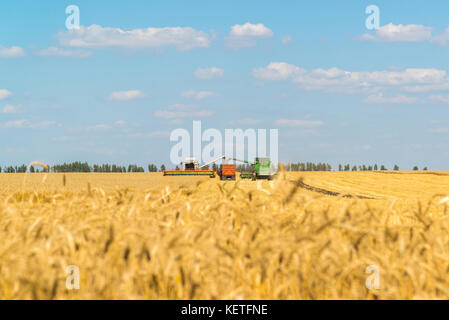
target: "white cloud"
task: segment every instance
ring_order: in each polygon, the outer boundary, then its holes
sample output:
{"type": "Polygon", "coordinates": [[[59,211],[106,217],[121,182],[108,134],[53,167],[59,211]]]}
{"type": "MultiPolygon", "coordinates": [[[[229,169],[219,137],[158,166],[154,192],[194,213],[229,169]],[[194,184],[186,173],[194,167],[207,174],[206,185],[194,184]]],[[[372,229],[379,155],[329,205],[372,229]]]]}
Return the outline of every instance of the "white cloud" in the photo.
{"type": "Polygon", "coordinates": [[[230,121],[230,124],[235,125],[256,125],[264,121],[260,120],[262,119],[248,118],[241,118],[243,119],[239,119],[230,121]]]}
{"type": "Polygon", "coordinates": [[[224,72],[224,70],[220,68],[213,66],[215,67],[207,68],[197,68],[194,73],[194,75],[196,78],[203,79],[208,79],[219,78],[223,76],[224,72]]]}
{"type": "Polygon", "coordinates": [[[366,145],[362,145],[360,148],[363,150],[371,150],[372,148],[372,146],[367,144],[366,145]]]}
{"type": "Polygon", "coordinates": [[[66,142],[74,140],[74,137],[68,136],[56,136],[58,137],[54,137],[50,140],[57,142],[66,142]]]}
{"type": "Polygon", "coordinates": [[[0,89],[0,100],[7,98],[12,95],[12,94],[13,93],[8,90],[4,89],[0,89]]]}
{"type": "Polygon", "coordinates": [[[421,42],[431,40],[432,36],[432,28],[422,25],[416,25],[412,24],[406,25],[401,24],[397,25],[390,23],[381,27],[376,31],[375,35],[365,34],[360,38],[363,40],[371,40],[385,42],[421,42]]]}
{"type": "Polygon", "coordinates": [[[112,128],[112,126],[105,124],[95,124],[97,125],[89,126],[88,125],[87,130],[90,131],[101,131],[108,130],[112,128]]]}
{"type": "Polygon", "coordinates": [[[86,57],[91,56],[92,53],[88,51],[82,50],[71,50],[55,47],[48,47],[50,48],[43,49],[38,52],[38,54],[42,56],[46,56],[71,57],[83,58],[86,57]]]}
{"type": "Polygon", "coordinates": [[[447,133],[449,132],[449,128],[435,128],[428,130],[432,133],[447,133]]]}
{"type": "Polygon", "coordinates": [[[3,58],[13,58],[26,56],[24,50],[20,47],[16,46],[8,47],[4,47],[0,46],[0,57],[3,58]]]}
{"type": "Polygon", "coordinates": [[[168,131],[153,131],[155,132],[151,132],[145,135],[148,137],[165,137],[170,136],[170,132],[168,131]]]}
{"type": "Polygon", "coordinates": [[[114,122],[114,125],[120,127],[125,127],[127,126],[127,122],[123,120],[118,120],[114,122]]]}
{"type": "Polygon", "coordinates": [[[212,115],[214,112],[207,110],[199,110],[197,107],[189,105],[176,104],[167,107],[162,110],[157,110],[154,114],[155,117],[168,119],[181,118],[207,117],[212,115]]]}
{"type": "Polygon", "coordinates": [[[276,121],[276,124],[281,126],[296,127],[314,127],[321,126],[325,123],[322,121],[304,120],[284,119],[280,119],[276,121]]]}
{"type": "Polygon", "coordinates": [[[272,62],[265,67],[253,69],[253,76],[258,79],[270,81],[289,81],[304,90],[314,90],[328,92],[351,93],[367,93],[379,92],[382,88],[395,87],[408,92],[424,92],[449,90],[449,78],[445,70],[409,68],[402,70],[396,70],[365,72],[350,72],[336,68],[324,69],[316,69],[309,71],[288,63],[282,62],[272,62]]]}
{"type": "Polygon", "coordinates": [[[434,102],[445,103],[449,103],[449,95],[431,95],[428,99],[434,102]]]}
{"type": "Polygon", "coordinates": [[[296,76],[306,73],[305,70],[288,63],[282,62],[271,62],[267,67],[254,69],[253,72],[254,77],[259,79],[272,81],[287,80],[292,79],[296,76]]]}
{"type": "Polygon", "coordinates": [[[268,28],[261,23],[257,24],[252,24],[248,22],[240,26],[237,24],[231,27],[230,33],[226,40],[229,47],[236,48],[240,48],[251,47],[256,45],[256,39],[269,38],[273,36],[273,32],[268,28]]]}
{"type": "Polygon", "coordinates": [[[19,119],[21,120],[14,120],[6,122],[2,124],[2,127],[7,128],[24,128],[41,129],[53,127],[62,127],[62,125],[54,121],[50,121],[30,122],[29,120],[23,119],[19,119]]]}
{"type": "Polygon", "coordinates": [[[17,113],[19,111],[19,107],[17,106],[15,106],[8,104],[4,106],[1,110],[2,113],[9,114],[17,113]]]}
{"type": "Polygon", "coordinates": [[[182,97],[190,99],[201,100],[210,97],[217,96],[217,94],[213,92],[209,91],[203,91],[187,90],[189,91],[184,91],[181,95],[182,97]]]}
{"type": "Polygon", "coordinates": [[[286,45],[287,44],[292,43],[293,41],[292,37],[288,35],[286,35],[282,37],[281,40],[282,44],[286,45]]]}
{"type": "Polygon", "coordinates": [[[412,24],[406,25],[389,23],[381,27],[374,34],[365,34],[359,37],[360,40],[388,42],[423,42],[428,41],[431,43],[443,46],[445,45],[449,45],[449,28],[446,29],[438,35],[433,35],[433,28],[428,26],[412,24]]]}
{"type": "Polygon", "coordinates": [[[112,47],[142,49],[147,48],[161,48],[167,46],[174,46],[179,50],[183,51],[198,48],[206,48],[210,46],[212,36],[204,32],[196,30],[190,27],[170,27],[123,30],[119,28],[102,27],[98,25],[92,25],[88,27],[81,26],[79,29],[73,29],[66,31],[62,31],[57,35],[62,46],[90,48],[112,47]]]}
{"type": "Polygon", "coordinates": [[[153,131],[155,132],[143,133],[133,133],[127,134],[127,137],[132,138],[147,138],[162,137],[166,137],[170,136],[170,132],[168,131],[153,131]]]}
{"type": "Polygon", "coordinates": [[[235,37],[257,37],[262,38],[271,37],[273,36],[273,32],[268,28],[262,24],[261,23],[257,24],[252,24],[248,22],[246,24],[240,25],[237,24],[231,27],[231,29],[230,36],[235,37]]]}
{"type": "Polygon", "coordinates": [[[139,90],[129,90],[127,91],[120,91],[112,92],[109,97],[111,100],[122,101],[126,101],[135,99],[144,98],[145,96],[146,95],[139,90]]]}
{"type": "Polygon", "coordinates": [[[439,45],[448,45],[449,43],[449,28],[448,28],[442,32],[442,33],[438,35],[433,37],[431,40],[431,42],[439,45]]]}
{"type": "Polygon", "coordinates": [[[391,96],[388,97],[383,95],[383,93],[378,93],[369,96],[363,100],[364,103],[371,104],[388,104],[386,103],[395,104],[412,104],[421,102],[418,98],[401,95],[391,96]]]}

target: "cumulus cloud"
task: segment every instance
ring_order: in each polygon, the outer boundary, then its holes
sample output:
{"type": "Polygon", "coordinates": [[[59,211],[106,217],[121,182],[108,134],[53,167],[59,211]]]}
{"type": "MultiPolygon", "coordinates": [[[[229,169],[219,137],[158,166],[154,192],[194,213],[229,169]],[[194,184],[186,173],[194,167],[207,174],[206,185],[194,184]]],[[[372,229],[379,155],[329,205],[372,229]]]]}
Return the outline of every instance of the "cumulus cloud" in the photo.
{"type": "Polygon", "coordinates": [[[284,44],[285,45],[290,43],[294,41],[293,40],[291,36],[287,35],[286,35],[282,37],[281,40],[282,44],[284,44]]]}
{"type": "Polygon", "coordinates": [[[314,127],[321,126],[325,123],[322,121],[305,120],[285,119],[280,119],[276,121],[276,124],[281,126],[296,127],[314,127]]]}
{"type": "Polygon", "coordinates": [[[0,100],[5,99],[12,95],[12,94],[13,93],[8,90],[4,89],[0,89],[0,100]]]}
{"type": "Polygon", "coordinates": [[[241,119],[233,120],[229,122],[230,124],[235,125],[255,125],[259,124],[264,121],[260,119],[250,118],[243,118],[241,119]]]}
{"type": "Polygon", "coordinates": [[[429,100],[433,102],[444,103],[449,103],[449,95],[431,95],[429,98],[429,100]]]}
{"type": "Polygon", "coordinates": [[[379,28],[374,35],[366,34],[360,37],[363,40],[369,40],[385,42],[421,42],[431,40],[432,36],[432,28],[422,25],[417,25],[413,24],[405,25],[400,24],[395,26],[392,22],[379,28]]]}
{"type": "Polygon", "coordinates": [[[134,100],[135,99],[144,98],[145,96],[146,95],[139,90],[129,90],[127,91],[120,91],[112,92],[109,97],[111,100],[122,101],[134,100]]]}
{"type": "Polygon", "coordinates": [[[168,137],[170,136],[170,132],[168,131],[152,131],[154,132],[144,133],[131,133],[127,134],[127,137],[132,138],[149,138],[164,137],[168,137]]]}
{"type": "Polygon", "coordinates": [[[71,50],[55,47],[48,47],[50,48],[43,49],[38,51],[38,54],[42,56],[63,57],[71,57],[84,58],[90,56],[91,56],[92,53],[88,51],[82,50],[71,50]]]}
{"type": "Polygon", "coordinates": [[[168,119],[183,118],[193,118],[206,117],[211,116],[214,112],[207,110],[200,110],[195,106],[179,104],[175,104],[167,107],[161,110],[157,110],[154,114],[155,117],[160,118],[168,119]]]}
{"type": "Polygon", "coordinates": [[[240,25],[237,24],[231,27],[231,30],[226,40],[229,47],[236,48],[240,48],[251,47],[256,45],[256,39],[269,38],[273,36],[273,32],[268,28],[264,25],[260,23],[258,24],[252,24],[248,22],[247,23],[240,25]]]}
{"type": "Polygon", "coordinates": [[[210,46],[212,36],[202,31],[196,30],[190,27],[175,27],[149,28],[125,30],[118,28],[104,27],[97,25],[93,25],[86,27],[82,26],[78,29],[74,29],[63,31],[58,34],[59,41],[61,45],[70,47],[93,48],[111,47],[140,49],[149,48],[160,48],[168,46],[173,46],[182,51],[200,48],[206,48],[210,46]]]}
{"type": "Polygon", "coordinates": [[[114,125],[120,127],[126,127],[128,125],[126,121],[122,120],[118,120],[114,122],[114,125]]]}
{"type": "Polygon", "coordinates": [[[57,142],[66,142],[74,140],[74,137],[68,136],[56,136],[58,137],[54,137],[50,140],[57,142]]]}
{"type": "Polygon", "coordinates": [[[389,23],[389,24],[383,26],[376,30],[375,34],[369,34],[367,33],[359,37],[360,40],[387,42],[423,42],[428,41],[431,43],[444,46],[449,44],[449,27],[439,34],[435,35],[433,33],[433,28],[428,26],[412,24],[406,25],[389,23]]]}
{"type": "Polygon", "coordinates": [[[15,106],[8,104],[4,106],[1,110],[2,113],[9,114],[17,113],[19,111],[19,107],[17,106],[15,106]]]}
{"type": "Polygon", "coordinates": [[[4,47],[0,46],[0,57],[3,58],[14,58],[26,56],[24,50],[20,47],[16,46],[8,47],[4,47]]]}
{"type": "Polygon", "coordinates": [[[431,133],[447,133],[449,132],[449,128],[433,128],[429,130],[431,133]]]}
{"type": "Polygon", "coordinates": [[[217,96],[217,94],[213,92],[209,91],[201,91],[190,90],[182,92],[181,96],[185,98],[191,99],[200,100],[210,97],[217,96]]]}
{"type": "Polygon", "coordinates": [[[199,79],[207,79],[220,78],[223,76],[224,72],[224,70],[220,68],[213,66],[215,67],[207,68],[197,68],[194,73],[194,76],[199,79]]]}
{"type": "Polygon", "coordinates": [[[442,33],[438,35],[433,37],[431,40],[431,42],[439,45],[448,45],[449,43],[449,28],[448,28],[442,32],[442,33]]]}
{"type": "Polygon", "coordinates": [[[7,128],[24,128],[41,129],[53,127],[61,127],[62,125],[54,121],[48,121],[32,122],[28,120],[24,119],[20,119],[18,120],[14,120],[6,122],[2,124],[2,127],[7,128]]]}
{"type": "Polygon", "coordinates": [[[300,89],[344,93],[372,93],[379,92],[381,89],[394,87],[409,92],[425,92],[449,90],[449,78],[445,70],[409,68],[402,70],[396,70],[365,72],[361,72],[357,71],[353,72],[343,70],[338,68],[306,70],[297,66],[283,62],[273,62],[262,68],[257,68],[253,70],[253,76],[258,79],[269,81],[288,81],[294,84],[300,89]]]}
{"type": "Polygon", "coordinates": [[[292,80],[296,77],[302,74],[306,73],[306,70],[300,68],[294,65],[283,62],[272,62],[266,67],[253,69],[253,76],[259,79],[273,81],[288,80],[292,80]]]}
{"type": "Polygon", "coordinates": [[[262,24],[261,23],[257,24],[252,24],[248,22],[246,24],[240,25],[237,24],[231,27],[231,29],[230,36],[237,37],[255,37],[264,38],[273,36],[273,32],[268,28],[262,24]]]}
{"type": "Polygon", "coordinates": [[[86,127],[87,131],[102,131],[112,129],[112,126],[105,124],[97,124],[95,125],[86,127]]]}
{"type": "Polygon", "coordinates": [[[378,93],[369,96],[363,100],[364,103],[369,104],[388,104],[386,103],[395,104],[410,104],[421,103],[420,99],[403,95],[390,96],[386,96],[385,97],[383,93],[378,93]]]}

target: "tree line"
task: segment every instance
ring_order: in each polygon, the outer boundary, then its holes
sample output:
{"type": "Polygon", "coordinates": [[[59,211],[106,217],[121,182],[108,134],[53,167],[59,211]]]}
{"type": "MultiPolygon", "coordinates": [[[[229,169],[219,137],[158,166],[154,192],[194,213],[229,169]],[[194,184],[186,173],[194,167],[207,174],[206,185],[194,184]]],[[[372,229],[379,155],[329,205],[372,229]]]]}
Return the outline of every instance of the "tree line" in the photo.
{"type": "MultiPolygon", "coordinates": [[[[93,164],[92,166],[85,162],[76,161],[75,162],[59,164],[51,166],[48,170],[32,166],[30,168],[30,173],[39,172],[88,172],[111,173],[142,172],[162,172],[167,169],[163,163],[159,168],[154,164],[149,164],[146,171],[143,167],[133,164],[129,164],[128,166],[124,166],[113,164],[93,164]]],[[[283,164],[284,169],[287,171],[332,171],[332,167],[329,163],[298,162],[296,163],[291,163],[283,164]]],[[[337,169],[334,171],[368,171],[389,170],[386,166],[374,164],[375,165],[361,165],[339,164],[337,169]]],[[[27,166],[23,164],[20,166],[14,166],[0,167],[0,172],[9,173],[23,173],[27,171],[27,166]]],[[[238,164],[236,167],[236,171],[241,172],[250,172],[253,170],[251,164],[238,164]]],[[[219,166],[215,163],[211,167],[213,170],[217,170],[219,166]]],[[[394,165],[392,169],[396,171],[400,169],[398,165],[394,165]]],[[[420,170],[418,166],[414,166],[412,170],[420,170]]],[[[428,167],[423,167],[421,170],[427,171],[428,167]]],[[[209,166],[201,168],[204,170],[209,169],[209,166]]]]}
{"type": "MultiPolygon", "coordinates": [[[[135,164],[129,164],[128,166],[124,166],[113,164],[93,164],[92,166],[85,162],[75,161],[77,162],[58,164],[50,166],[48,170],[38,167],[30,166],[30,173],[41,172],[54,172],[58,173],[75,172],[84,172],[115,173],[138,172],[145,172],[144,168],[135,164]]],[[[26,165],[22,165],[20,166],[10,166],[2,168],[0,165],[0,172],[9,173],[24,173],[28,170],[26,165]]],[[[165,170],[165,166],[161,165],[160,170],[155,164],[149,164],[147,168],[148,168],[148,172],[156,172],[165,170]]]]}

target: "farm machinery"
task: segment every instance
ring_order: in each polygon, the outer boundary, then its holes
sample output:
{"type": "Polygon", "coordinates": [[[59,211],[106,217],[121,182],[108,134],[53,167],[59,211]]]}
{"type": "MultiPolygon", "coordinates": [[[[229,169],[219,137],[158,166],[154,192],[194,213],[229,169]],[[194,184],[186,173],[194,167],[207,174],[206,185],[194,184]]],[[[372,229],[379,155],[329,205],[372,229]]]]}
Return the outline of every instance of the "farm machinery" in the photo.
{"type": "Polygon", "coordinates": [[[202,165],[204,166],[199,166],[199,165],[198,161],[194,158],[186,158],[181,164],[181,169],[174,169],[164,170],[163,173],[164,176],[209,176],[210,178],[214,178],[215,176],[215,171],[213,170],[202,170],[202,168],[207,166],[208,164],[202,165]]]}
{"type": "Polygon", "coordinates": [[[234,158],[227,159],[225,156],[221,156],[205,164],[200,166],[198,162],[195,158],[186,158],[181,164],[181,169],[176,169],[164,170],[164,176],[208,176],[213,179],[217,174],[220,178],[220,180],[236,180],[236,164],[228,164],[228,160],[238,161],[251,165],[252,172],[243,172],[240,174],[240,178],[245,179],[253,179],[251,180],[265,179],[272,180],[275,175],[275,173],[271,166],[272,164],[269,158],[256,157],[253,163],[247,161],[234,158]],[[224,159],[226,163],[220,165],[216,172],[212,169],[201,169],[215,162],[224,159]]]}
{"type": "Polygon", "coordinates": [[[248,164],[250,164],[252,168],[252,172],[243,172],[240,174],[240,178],[245,179],[253,179],[251,180],[266,179],[271,180],[275,177],[275,173],[271,166],[272,164],[270,158],[256,157],[254,163],[248,161],[232,158],[231,160],[242,162],[248,164]]]}
{"type": "Polygon", "coordinates": [[[163,175],[166,176],[208,176],[211,178],[215,178],[216,175],[215,170],[207,169],[202,169],[217,161],[226,158],[223,156],[221,156],[205,164],[200,166],[198,162],[195,158],[186,158],[181,164],[181,169],[176,169],[164,170],[163,175]]]}

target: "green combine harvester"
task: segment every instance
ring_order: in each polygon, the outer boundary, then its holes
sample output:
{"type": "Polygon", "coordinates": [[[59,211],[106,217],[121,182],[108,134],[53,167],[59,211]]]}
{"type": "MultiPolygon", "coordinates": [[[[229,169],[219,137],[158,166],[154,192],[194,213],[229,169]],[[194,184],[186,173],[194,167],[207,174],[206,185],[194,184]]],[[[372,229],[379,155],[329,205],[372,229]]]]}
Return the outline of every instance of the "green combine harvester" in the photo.
{"type": "Polygon", "coordinates": [[[272,164],[270,158],[255,157],[255,163],[251,163],[248,161],[232,158],[231,160],[237,161],[249,164],[252,166],[252,172],[243,172],[240,174],[240,178],[245,179],[253,179],[251,180],[264,179],[271,180],[274,178],[275,174],[271,166],[272,164]]]}

